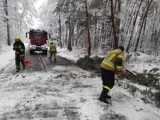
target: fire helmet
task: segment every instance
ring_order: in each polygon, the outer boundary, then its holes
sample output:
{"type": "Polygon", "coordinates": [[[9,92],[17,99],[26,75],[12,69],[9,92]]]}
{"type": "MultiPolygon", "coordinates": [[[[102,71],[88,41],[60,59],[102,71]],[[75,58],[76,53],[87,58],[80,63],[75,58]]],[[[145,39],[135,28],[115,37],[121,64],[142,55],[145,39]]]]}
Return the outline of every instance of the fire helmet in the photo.
{"type": "Polygon", "coordinates": [[[20,36],[16,36],[15,39],[15,41],[19,41],[20,40],[20,36]]]}

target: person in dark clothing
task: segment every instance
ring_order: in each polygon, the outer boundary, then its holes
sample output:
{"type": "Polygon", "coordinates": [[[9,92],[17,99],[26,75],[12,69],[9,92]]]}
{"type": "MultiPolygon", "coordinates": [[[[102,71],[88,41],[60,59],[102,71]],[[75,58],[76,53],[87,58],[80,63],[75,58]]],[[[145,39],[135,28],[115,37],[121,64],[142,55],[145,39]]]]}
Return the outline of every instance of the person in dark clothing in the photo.
{"type": "Polygon", "coordinates": [[[124,52],[124,48],[123,46],[119,46],[117,49],[110,51],[108,55],[105,57],[100,65],[101,69],[102,80],[103,88],[101,94],[99,98],[99,100],[105,103],[109,104],[110,103],[106,100],[111,98],[112,97],[108,95],[108,92],[113,88],[115,80],[115,73],[117,73],[123,70],[123,64],[124,58],[125,56],[123,50],[124,52]]]}
{"type": "Polygon", "coordinates": [[[15,59],[16,67],[17,71],[15,72],[19,72],[20,70],[20,62],[22,65],[24,70],[25,68],[24,60],[25,56],[25,47],[23,42],[21,41],[19,36],[16,36],[15,38],[15,42],[13,46],[13,50],[15,51],[15,59]]]}

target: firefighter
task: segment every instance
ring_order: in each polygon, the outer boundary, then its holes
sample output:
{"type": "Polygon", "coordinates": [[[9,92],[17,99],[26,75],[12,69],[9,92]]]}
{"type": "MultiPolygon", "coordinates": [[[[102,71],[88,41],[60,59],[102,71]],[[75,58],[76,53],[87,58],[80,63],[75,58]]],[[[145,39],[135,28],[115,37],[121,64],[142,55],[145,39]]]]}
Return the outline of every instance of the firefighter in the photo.
{"type": "Polygon", "coordinates": [[[100,65],[101,70],[102,80],[103,88],[101,94],[99,98],[99,100],[105,103],[109,104],[110,103],[106,100],[111,98],[112,97],[108,95],[108,93],[112,88],[114,86],[115,78],[115,73],[118,73],[122,71],[123,69],[123,67],[124,55],[125,57],[124,52],[124,48],[123,46],[119,46],[118,48],[109,52],[108,54],[103,60],[100,65]]]}
{"type": "Polygon", "coordinates": [[[17,68],[16,72],[19,72],[20,70],[20,62],[22,65],[24,70],[25,68],[24,60],[25,56],[25,48],[24,43],[20,40],[20,36],[16,36],[15,39],[14,46],[13,44],[13,49],[15,52],[15,56],[16,70],[17,68]]]}
{"type": "Polygon", "coordinates": [[[50,58],[51,60],[53,55],[54,57],[54,61],[56,61],[56,55],[57,51],[56,46],[52,41],[50,44],[50,52],[49,50],[50,54],[49,60],[50,58]]]}

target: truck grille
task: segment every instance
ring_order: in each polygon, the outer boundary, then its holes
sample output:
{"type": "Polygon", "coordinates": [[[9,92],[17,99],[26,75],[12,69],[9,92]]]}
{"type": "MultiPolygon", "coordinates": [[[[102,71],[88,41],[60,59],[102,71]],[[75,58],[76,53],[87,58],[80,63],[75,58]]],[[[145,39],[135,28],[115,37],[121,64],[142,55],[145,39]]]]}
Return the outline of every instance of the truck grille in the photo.
{"type": "Polygon", "coordinates": [[[32,39],[31,42],[32,45],[40,46],[46,44],[46,40],[36,40],[32,39]]]}

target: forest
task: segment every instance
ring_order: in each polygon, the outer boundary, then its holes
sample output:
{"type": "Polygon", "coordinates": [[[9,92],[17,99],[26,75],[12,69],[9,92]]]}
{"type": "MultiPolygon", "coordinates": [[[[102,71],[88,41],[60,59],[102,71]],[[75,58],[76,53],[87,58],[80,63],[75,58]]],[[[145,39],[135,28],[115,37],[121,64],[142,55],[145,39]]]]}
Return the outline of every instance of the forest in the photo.
{"type": "Polygon", "coordinates": [[[32,0],[0,0],[0,7],[1,5],[0,14],[0,23],[1,21],[0,30],[0,50],[3,46],[12,45],[15,34],[16,35],[20,35],[21,37],[25,37],[25,32],[32,28],[34,25],[39,23],[39,28],[42,28],[48,31],[52,36],[56,37],[59,47],[66,47],[70,52],[74,48],[84,48],[87,52],[89,56],[94,52],[105,47],[115,48],[119,45],[124,45],[126,52],[142,52],[148,54],[153,54],[158,55],[159,48],[160,42],[160,24],[159,26],[160,18],[160,1],[158,0],[77,0],[53,0],[44,0],[44,4],[40,8],[36,9],[34,4],[38,4],[39,0],[35,1],[33,5],[32,0]]]}
{"type": "Polygon", "coordinates": [[[0,0],[0,78],[0,120],[90,120],[160,120],[160,42],[160,0],[0,0]],[[114,69],[103,68],[102,64],[108,65],[114,69]],[[54,54],[52,54],[51,46],[54,48],[54,54]],[[108,91],[102,95],[104,88],[108,91]],[[104,84],[113,84],[112,87],[104,84]],[[120,53],[114,53],[114,51],[120,51],[120,53]],[[120,58],[120,62],[118,64],[118,58],[120,58]]]}

